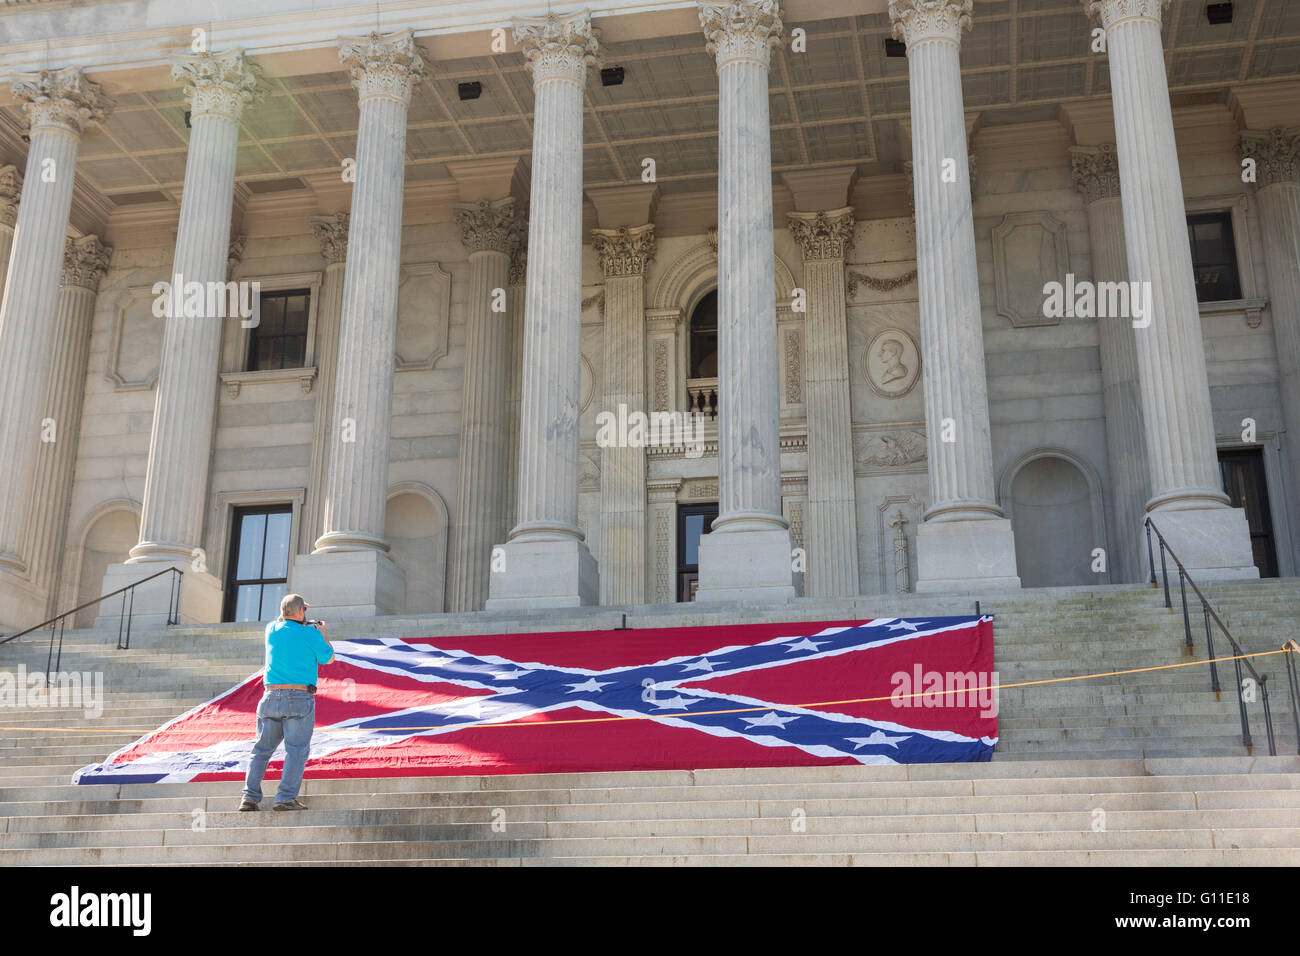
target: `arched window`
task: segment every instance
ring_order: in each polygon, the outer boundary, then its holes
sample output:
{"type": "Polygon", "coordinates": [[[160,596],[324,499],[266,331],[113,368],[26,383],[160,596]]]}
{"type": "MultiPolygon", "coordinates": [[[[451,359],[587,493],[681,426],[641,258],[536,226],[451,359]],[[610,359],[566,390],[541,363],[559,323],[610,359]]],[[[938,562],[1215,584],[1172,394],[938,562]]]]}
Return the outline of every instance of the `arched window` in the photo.
{"type": "Polygon", "coordinates": [[[715,418],[717,413],[717,294],[716,290],[705,295],[692,311],[689,326],[689,375],[687,384],[689,403],[688,412],[701,414],[708,418],[715,418]]]}
{"type": "Polygon", "coordinates": [[[714,290],[705,295],[692,311],[690,323],[690,378],[715,378],[717,374],[717,292],[714,290]]]}

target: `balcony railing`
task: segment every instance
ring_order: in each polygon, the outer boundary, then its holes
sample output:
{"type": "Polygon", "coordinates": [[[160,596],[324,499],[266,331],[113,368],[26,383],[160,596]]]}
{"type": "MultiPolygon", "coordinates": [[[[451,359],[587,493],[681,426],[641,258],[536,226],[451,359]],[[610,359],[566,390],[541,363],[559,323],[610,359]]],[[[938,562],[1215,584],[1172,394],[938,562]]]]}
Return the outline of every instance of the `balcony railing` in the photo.
{"type": "Polygon", "coordinates": [[[687,412],[699,414],[710,420],[715,420],[717,416],[718,404],[718,378],[696,378],[687,380],[688,400],[687,412]]]}

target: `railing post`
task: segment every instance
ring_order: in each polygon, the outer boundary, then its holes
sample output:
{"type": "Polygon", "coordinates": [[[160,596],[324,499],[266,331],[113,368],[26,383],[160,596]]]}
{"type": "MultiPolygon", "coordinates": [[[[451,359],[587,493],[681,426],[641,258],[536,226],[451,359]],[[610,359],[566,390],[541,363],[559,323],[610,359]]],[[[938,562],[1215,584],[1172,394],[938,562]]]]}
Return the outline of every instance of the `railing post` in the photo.
{"type": "MultiPolygon", "coordinates": [[[[58,651],[56,660],[55,671],[57,673],[61,672],[61,656],[65,625],[66,621],[66,617],[60,617],[59,622],[59,632],[58,651]]],[[[47,685],[48,687],[48,678],[47,685]]]]}
{"type": "Polygon", "coordinates": [[[1277,756],[1276,745],[1271,716],[1271,712],[1267,687],[1268,674],[1260,675],[1260,684],[1262,696],[1262,701],[1266,724],[1266,732],[1270,756],[1277,756]]]}
{"type": "Polygon", "coordinates": [[[1190,622],[1186,594],[1186,573],[1180,566],[1179,570],[1180,586],[1185,632],[1185,647],[1188,654],[1193,654],[1193,641],[1190,626],[1190,622]]]}
{"type": "Polygon", "coordinates": [[[1167,568],[1165,556],[1165,548],[1163,538],[1160,543],[1161,571],[1163,579],[1165,602],[1166,609],[1172,609],[1168,579],[1167,568]]]}
{"type": "Polygon", "coordinates": [[[1296,661],[1297,653],[1297,645],[1293,638],[1287,645],[1286,663],[1292,715],[1296,739],[1296,746],[1297,754],[1300,755],[1300,677],[1297,673],[1296,661]]]}
{"type": "Polygon", "coordinates": [[[130,600],[127,617],[125,646],[121,649],[129,649],[132,624],[133,620],[134,586],[129,589],[130,600]]]}
{"type": "Polygon", "coordinates": [[[1234,656],[1234,663],[1236,675],[1237,694],[1239,703],[1239,710],[1242,729],[1242,741],[1249,754],[1253,752],[1253,742],[1251,737],[1247,713],[1245,705],[1241,666],[1241,656],[1234,656]]]}
{"type": "Polygon", "coordinates": [[[1146,533],[1146,539],[1150,571],[1150,584],[1152,588],[1157,587],[1157,581],[1154,563],[1154,557],[1151,538],[1152,530],[1150,520],[1147,518],[1144,522],[1146,533]]]}
{"type": "Polygon", "coordinates": [[[126,618],[127,589],[122,591],[122,604],[119,615],[119,632],[117,640],[116,649],[123,650],[123,630],[125,626],[126,618]]]}
{"type": "Polygon", "coordinates": [[[1208,605],[1202,600],[1203,613],[1205,624],[1207,647],[1207,657],[1209,661],[1212,689],[1216,696],[1216,700],[1221,700],[1221,687],[1218,676],[1212,639],[1212,632],[1209,609],[1208,605]]]}
{"type": "Polygon", "coordinates": [[[47,666],[45,674],[46,678],[46,686],[49,687],[49,678],[51,671],[51,667],[53,659],[55,622],[51,621],[51,632],[48,652],[47,655],[47,666]]]}

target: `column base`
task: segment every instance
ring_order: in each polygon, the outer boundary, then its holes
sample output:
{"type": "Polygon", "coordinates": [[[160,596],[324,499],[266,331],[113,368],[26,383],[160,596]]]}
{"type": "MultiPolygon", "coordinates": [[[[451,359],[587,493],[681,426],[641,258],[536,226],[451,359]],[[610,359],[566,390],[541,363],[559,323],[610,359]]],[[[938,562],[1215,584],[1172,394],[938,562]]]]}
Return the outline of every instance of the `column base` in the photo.
{"type": "Polygon", "coordinates": [[[694,600],[699,603],[734,601],[783,603],[794,599],[799,593],[802,575],[794,572],[793,541],[788,529],[714,532],[701,536],[699,546],[699,586],[694,600]]]}
{"type": "Polygon", "coordinates": [[[916,586],[916,592],[967,591],[998,589],[1017,589],[1022,586],[1017,571],[1013,533],[1010,520],[1002,518],[948,521],[925,521],[917,529],[918,580],[916,586]]]}
{"type": "Polygon", "coordinates": [[[561,540],[516,541],[497,546],[503,554],[494,556],[489,581],[489,595],[485,610],[514,610],[547,607],[572,607],[598,605],[599,601],[599,572],[596,561],[584,543],[574,538],[561,540]]]}
{"type": "Polygon", "coordinates": [[[288,593],[299,593],[311,607],[308,617],[314,619],[351,619],[405,613],[406,581],[404,573],[385,552],[372,550],[338,551],[296,555],[290,572],[288,593]]]}
{"type": "MultiPolygon", "coordinates": [[[[180,624],[203,624],[221,622],[223,602],[222,581],[210,573],[194,571],[189,561],[177,560],[168,561],[112,564],[104,575],[100,593],[106,594],[158,573],[168,567],[177,567],[182,571],[179,615],[177,619],[180,624]]],[[[133,627],[162,627],[167,624],[175,583],[175,575],[165,575],[135,589],[133,595],[128,593],[126,607],[131,613],[133,627]]],[[[95,628],[117,628],[123,611],[122,598],[118,596],[102,602],[96,610],[95,628]]]]}
{"type": "MultiPolygon", "coordinates": [[[[1255,565],[1248,524],[1243,508],[1217,508],[1159,511],[1150,512],[1149,517],[1196,584],[1227,581],[1259,579],[1259,572],[1255,565]]],[[[1152,535],[1153,551],[1158,577],[1160,565],[1158,540],[1152,535]]],[[[1177,579],[1177,567],[1169,561],[1168,569],[1175,584],[1177,579]]],[[[1145,531],[1144,527],[1142,543],[1144,559],[1146,554],[1145,531]]]]}

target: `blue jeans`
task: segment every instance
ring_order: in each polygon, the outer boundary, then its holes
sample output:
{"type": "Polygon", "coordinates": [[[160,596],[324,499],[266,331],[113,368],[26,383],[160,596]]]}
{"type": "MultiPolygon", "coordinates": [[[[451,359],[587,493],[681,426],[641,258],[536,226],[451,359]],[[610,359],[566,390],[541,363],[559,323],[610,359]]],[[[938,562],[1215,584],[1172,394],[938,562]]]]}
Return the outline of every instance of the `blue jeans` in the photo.
{"type": "Polygon", "coordinates": [[[261,783],[269,762],[280,743],[284,742],[285,756],[282,775],[275,802],[286,803],[295,799],[300,789],[314,727],[314,696],[306,690],[278,689],[266,691],[257,708],[257,737],[248,768],[243,796],[258,804],[262,799],[261,783]]]}

